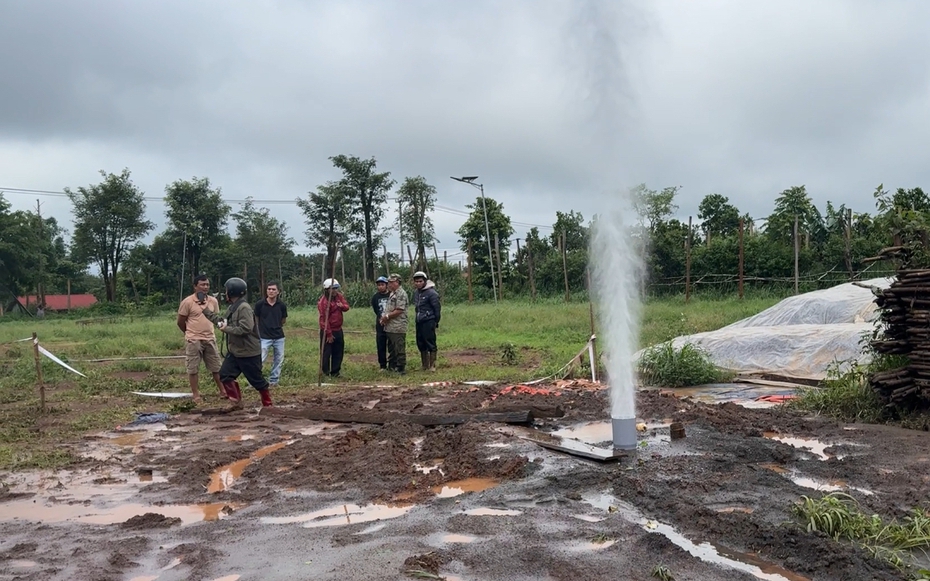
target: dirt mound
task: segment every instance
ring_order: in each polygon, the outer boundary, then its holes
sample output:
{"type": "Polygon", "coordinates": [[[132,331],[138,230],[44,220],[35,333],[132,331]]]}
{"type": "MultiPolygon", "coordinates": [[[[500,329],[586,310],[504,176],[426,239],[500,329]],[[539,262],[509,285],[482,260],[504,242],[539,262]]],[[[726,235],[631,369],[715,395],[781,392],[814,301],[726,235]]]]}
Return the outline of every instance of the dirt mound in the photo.
{"type": "Polygon", "coordinates": [[[437,552],[432,552],[422,555],[416,555],[409,557],[405,560],[401,571],[410,576],[420,578],[425,577],[424,573],[428,573],[434,576],[438,576],[440,568],[442,565],[450,561],[450,558],[437,552]]]}
{"type": "Polygon", "coordinates": [[[119,525],[123,528],[128,529],[141,529],[166,528],[181,524],[182,520],[179,518],[170,518],[158,513],[147,513],[132,517],[119,525]]]}

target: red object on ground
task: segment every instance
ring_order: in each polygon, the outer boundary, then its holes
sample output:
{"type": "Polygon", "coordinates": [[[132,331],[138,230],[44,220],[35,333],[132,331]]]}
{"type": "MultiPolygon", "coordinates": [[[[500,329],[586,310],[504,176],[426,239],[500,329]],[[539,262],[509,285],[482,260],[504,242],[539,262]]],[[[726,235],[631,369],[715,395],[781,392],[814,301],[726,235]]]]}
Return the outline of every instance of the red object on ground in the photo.
{"type": "Polygon", "coordinates": [[[786,394],[784,395],[767,395],[756,398],[756,401],[764,401],[768,402],[779,403],[799,398],[796,394],[786,394]]]}

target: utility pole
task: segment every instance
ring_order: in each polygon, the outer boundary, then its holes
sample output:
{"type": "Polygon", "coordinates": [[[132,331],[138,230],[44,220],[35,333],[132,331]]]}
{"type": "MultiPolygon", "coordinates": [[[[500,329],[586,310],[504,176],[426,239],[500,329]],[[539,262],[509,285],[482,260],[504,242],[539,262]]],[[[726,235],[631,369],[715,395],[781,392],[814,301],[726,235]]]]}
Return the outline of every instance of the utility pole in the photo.
{"type": "Polygon", "coordinates": [[[44,291],[44,255],[43,251],[44,245],[44,223],[41,214],[41,204],[39,199],[37,199],[38,234],[40,243],[38,246],[39,257],[38,255],[38,276],[36,285],[37,299],[38,305],[44,305],[45,292],[44,291]]]}
{"type": "Polygon", "coordinates": [[[449,176],[454,180],[469,184],[479,189],[481,195],[488,251],[489,265],[491,273],[492,290],[495,302],[496,303],[498,298],[495,281],[494,262],[494,255],[492,249],[490,236],[486,202],[483,188],[483,184],[477,184],[473,182],[479,176],[472,176],[457,178],[449,176]]]}

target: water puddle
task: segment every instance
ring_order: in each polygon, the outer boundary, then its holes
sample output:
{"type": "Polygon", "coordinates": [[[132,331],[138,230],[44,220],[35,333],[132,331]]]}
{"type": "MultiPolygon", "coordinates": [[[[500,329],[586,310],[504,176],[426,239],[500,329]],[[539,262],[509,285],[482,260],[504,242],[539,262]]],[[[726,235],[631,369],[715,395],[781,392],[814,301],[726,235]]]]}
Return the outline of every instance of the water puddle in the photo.
{"type": "Polygon", "coordinates": [[[161,571],[166,571],[174,568],[181,564],[182,561],[180,557],[175,557],[172,561],[168,563],[168,564],[161,568],[161,571]]]}
{"type": "Polygon", "coordinates": [[[509,509],[478,508],[477,508],[464,511],[464,514],[474,516],[516,516],[522,514],[522,512],[517,510],[509,509]]]}
{"type": "Polygon", "coordinates": [[[554,436],[576,439],[587,443],[594,444],[612,441],[612,425],[610,421],[601,421],[597,422],[588,422],[569,427],[563,428],[550,433],[554,436]]]}
{"type": "Polygon", "coordinates": [[[776,464],[769,463],[759,464],[762,467],[783,475],[797,485],[806,488],[823,492],[830,492],[846,490],[854,490],[869,496],[874,495],[873,491],[863,488],[850,486],[845,481],[841,480],[824,481],[805,476],[798,472],[790,470],[783,466],[776,464]]]}
{"type": "Polygon", "coordinates": [[[133,517],[151,513],[157,513],[169,518],[180,518],[183,524],[205,521],[216,521],[224,518],[233,512],[236,507],[226,503],[218,503],[187,505],[149,505],[134,503],[121,504],[108,507],[104,507],[81,503],[75,504],[40,504],[29,499],[0,503],[0,521],[23,521],[47,523],[74,522],[102,525],[122,523],[133,517]]]}
{"type": "MultiPolygon", "coordinates": [[[[296,431],[298,433],[305,436],[318,436],[327,432],[332,432],[333,435],[347,426],[345,424],[334,422],[319,422],[296,431]]],[[[326,434],[325,437],[329,438],[332,434],[326,434]]]]}
{"type": "Polygon", "coordinates": [[[109,443],[121,446],[136,446],[147,433],[139,431],[141,432],[135,432],[115,437],[110,439],[109,443]]]}
{"type": "Polygon", "coordinates": [[[425,466],[418,464],[413,464],[414,469],[424,474],[428,474],[434,470],[438,470],[442,473],[440,468],[441,460],[437,460],[435,465],[431,466],[425,466]]]}
{"type": "Polygon", "coordinates": [[[470,492],[480,492],[498,485],[499,481],[495,479],[485,478],[471,478],[457,481],[451,481],[441,486],[437,486],[430,489],[440,498],[446,498],[455,497],[470,492]]]}
{"type": "Polygon", "coordinates": [[[617,541],[613,539],[609,539],[600,542],[596,541],[590,541],[578,543],[571,546],[569,550],[576,552],[581,552],[596,551],[605,549],[617,543],[617,541]]]}
{"type": "Polygon", "coordinates": [[[487,446],[485,447],[494,448],[510,448],[511,446],[510,444],[506,443],[490,443],[485,445],[487,446]]]}
{"type": "Polygon", "coordinates": [[[687,538],[671,526],[661,522],[645,518],[632,506],[622,502],[608,493],[584,496],[583,500],[592,506],[616,513],[629,522],[640,525],[645,531],[661,534],[673,543],[695,557],[705,562],[726,567],[747,573],[759,579],[767,581],[810,581],[810,579],[791,572],[764,560],[755,555],[745,555],[708,542],[696,543],[687,538]]]}
{"type": "Polygon", "coordinates": [[[356,535],[361,535],[370,534],[376,532],[385,528],[387,524],[378,524],[368,527],[361,531],[354,534],[356,535]]]}
{"type": "Polygon", "coordinates": [[[150,576],[139,576],[131,578],[130,581],[155,581],[160,576],[156,575],[152,575],[150,576]]]}
{"type": "Polygon", "coordinates": [[[211,581],[237,581],[240,579],[241,575],[235,574],[231,574],[233,575],[229,575],[214,579],[214,580],[211,581]]]}
{"type": "Polygon", "coordinates": [[[10,565],[15,568],[29,568],[37,566],[38,562],[27,560],[11,560],[10,565]]]}
{"type": "Polygon", "coordinates": [[[225,438],[225,441],[231,442],[242,441],[255,440],[256,436],[252,434],[240,434],[238,435],[232,435],[225,438]]]}
{"type": "Polygon", "coordinates": [[[471,543],[475,541],[477,537],[468,535],[460,534],[446,534],[441,538],[442,542],[447,543],[471,543]]]}
{"type": "Polygon", "coordinates": [[[571,515],[575,518],[586,522],[593,523],[598,523],[606,519],[603,517],[591,515],[571,515]]]}
{"type": "Polygon", "coordinates": [[[807,451],[815,455],[822,460],[829,460],[831,456],[825,453],[825,449],[833,445],[813,439],[800,438],[780,435],[776,432],[766,432],[762,435],[766,438],[781,442],[792,446],[799,449],[807,451]]]}
{"type": "Polygon", "coordinates": [[[265,524],[286,524],[303,523],[303,528],[312,528],[353,524],[396,518],[404,515],[412,509],[414,505],[388,505],[374,504],[363,506],[352,504],[344,504],[333,507],[290,517],[265,517],[260,520],[265,524]]]}
{"type": "Polygon", "coordinates": [[[271,453],[281,449],[293,441],[281,442],[267,446],[255,451],[248,457],[226,465],[219,468],[212,473],[210,483],[207,490],[208,493],[215,493],[227,490],[231,487],[235,480],[239,478],[247,466],[271,453]]]}

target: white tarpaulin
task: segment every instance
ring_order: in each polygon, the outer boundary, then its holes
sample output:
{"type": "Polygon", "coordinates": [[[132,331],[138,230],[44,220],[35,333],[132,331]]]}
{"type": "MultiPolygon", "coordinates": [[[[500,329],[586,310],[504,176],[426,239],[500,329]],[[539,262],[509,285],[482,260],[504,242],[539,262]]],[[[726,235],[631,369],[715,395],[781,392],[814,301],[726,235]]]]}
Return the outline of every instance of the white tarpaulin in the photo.
{"type": "MultiPolygon", "coordinates": [[[[690,343],[706,351],[717,366],[740,373],[765,373],[798,378],[823,379],[829,367],[836,362],[864,361],[861,342],[873,331],[875,314],[874,296],[869,289],[848,283],[834,287],[791,297],[755,315],[714,331],[679,337],[672,341],[675,348],[690,343]]],[[[892,279],[881,278],[864,281],[859,284],[887,289],[892,279]]],[[[643,351],[636,354],[637,360],[643,351]]]]}

